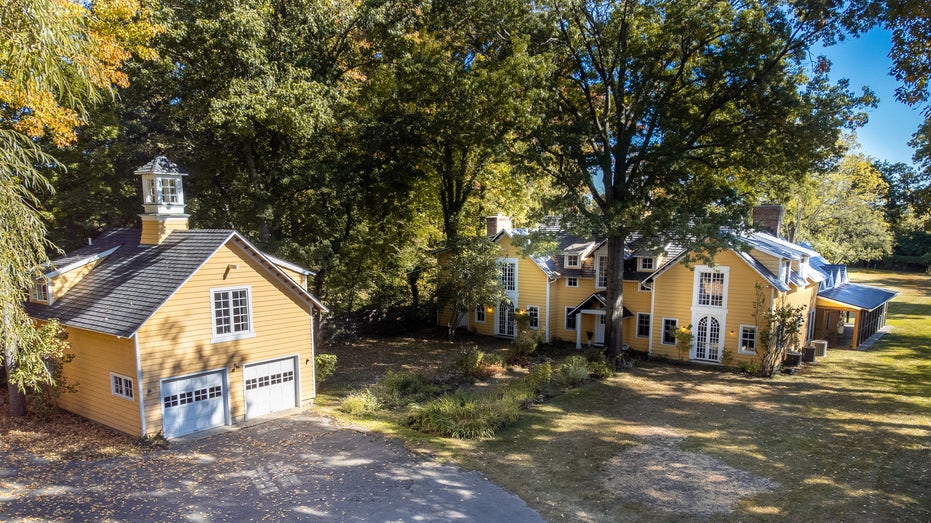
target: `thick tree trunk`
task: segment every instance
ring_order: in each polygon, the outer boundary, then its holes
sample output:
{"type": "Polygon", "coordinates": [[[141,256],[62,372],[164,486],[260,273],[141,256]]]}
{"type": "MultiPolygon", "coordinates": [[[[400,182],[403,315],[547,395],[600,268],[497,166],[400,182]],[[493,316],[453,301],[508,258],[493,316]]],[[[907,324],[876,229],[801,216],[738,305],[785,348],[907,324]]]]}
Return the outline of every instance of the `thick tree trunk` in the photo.
{"type": "Polygon", "coordinates": [[[607,241],[608,259],[608,273],[606,293],[606,311],[607,315],[605,329],[605,352],[611,358],[618,356],[621,352],[623,344],[623,283],[624,245],[627,231],[614,231],[609,234],[607,241]]]}
{"type": "Polygon", "coordinates": [[[7,383],[8,391],[8,401],[9,405],[8,414],[12,417],[20,417],[25,416],[27,412],[25,395],[18,387],[11,383],[7,383]]]}

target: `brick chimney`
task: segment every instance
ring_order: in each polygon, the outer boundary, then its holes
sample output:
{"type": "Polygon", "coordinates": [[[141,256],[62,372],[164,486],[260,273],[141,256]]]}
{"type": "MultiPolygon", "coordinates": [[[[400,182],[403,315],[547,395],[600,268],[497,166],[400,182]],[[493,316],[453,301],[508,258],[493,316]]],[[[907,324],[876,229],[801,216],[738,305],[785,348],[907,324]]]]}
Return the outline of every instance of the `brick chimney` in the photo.
{"type": "Polygon", "coordinates": [[[754,206],[753,213],[753,225],[764,231],[778,237],[780,236],[782,219],[784,211],[782,205],[770,204],[754,206]]]}
{"type": "Polygon", "coordinates": [[[488,236],[493,236],[499,233],[501,230],[509,228],[512,226],[510,217],[502,215],[501,213],[496,213],[496,215],[487,217],[486,220],[486,228],[488,236]]]}

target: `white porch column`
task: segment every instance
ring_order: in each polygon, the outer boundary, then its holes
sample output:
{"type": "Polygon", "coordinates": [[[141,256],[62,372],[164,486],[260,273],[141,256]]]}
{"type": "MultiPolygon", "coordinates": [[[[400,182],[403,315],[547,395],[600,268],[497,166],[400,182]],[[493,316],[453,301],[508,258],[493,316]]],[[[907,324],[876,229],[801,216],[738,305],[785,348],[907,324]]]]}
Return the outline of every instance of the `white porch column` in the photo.
{"type": "Polygon", "coordinates": [[[578,312],[576,315],[576,331],[577,335],[576,346],[577,350],[582,348],[581,341],[581,323],[582,313],[578,312]]]}

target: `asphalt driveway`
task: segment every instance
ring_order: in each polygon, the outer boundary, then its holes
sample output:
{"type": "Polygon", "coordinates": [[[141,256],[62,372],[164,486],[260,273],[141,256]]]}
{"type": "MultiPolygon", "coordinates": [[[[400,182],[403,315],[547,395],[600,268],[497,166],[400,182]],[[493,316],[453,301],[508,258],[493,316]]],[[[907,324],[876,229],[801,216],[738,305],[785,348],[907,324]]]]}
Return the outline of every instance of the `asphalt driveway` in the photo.
{"type": "Polygon", "coordinates": [[[303,520],[314,521],[503,521],[513,523],[543,520],[522,501],[477,474],[412,454],[397,442],[372,433],[336,428],[329,419],[303,414],[275,420],[195,441],[173,444],[169,450],[132,457],[89,462],[43,463],[34,461],[27,466],[0,469],[0,520],[33,519],[49,520],[184,521],[303,520]]]}

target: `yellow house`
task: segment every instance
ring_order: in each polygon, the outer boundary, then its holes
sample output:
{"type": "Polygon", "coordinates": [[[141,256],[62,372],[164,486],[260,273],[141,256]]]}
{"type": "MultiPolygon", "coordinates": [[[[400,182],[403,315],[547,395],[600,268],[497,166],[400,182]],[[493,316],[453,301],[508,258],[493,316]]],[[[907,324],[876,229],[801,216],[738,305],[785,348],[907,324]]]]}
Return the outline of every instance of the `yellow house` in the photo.
{"type": "MultiPolygon", "coordinates": [[[[756,360],[757,330],[754,308],[758,285],[763,288],[764,308],[780,302],[804,308],[799,340],[800,346],[824,338],[834,347],[855,347],[884,326],[886,305],[895,293],[846,281],[846,267],[828,264],[818,253],[802,245],[796,245],[765,231],[739,237],[744,249],[719,252],[712,263],[688,266],[683,263],[688,253],[672,244],[658,250],[644,248],[649,242],[635,234],[629,238],[623,255],[623,343],[635,350],[672,359],[729,365],[756,360]],[[691,325],[694,342],[686,353],[676,348],[675,331],[691,325]]],[[[487,234],[500,248],[501,281],[510,302],[476,305],[461,325],[482,334],[504,337],[514,337],[514,310],[527,311],[531,328],[539,330],[544,340],[573,342],[577,348],[603,345],[605,330],[605,302],[607,255],[605,240],[581,238],[555,230],[558,248],[551,255],[532,258],[521,256],[513,238],[530,233],[526,229],[512,228],[509,218],[498,215],[487,218],[487,234]]],[[[776,232],[782,209],[762,205],[755,213],[755,219],[776,232]]]]}
{"type": "Polygon", "coordinates": [[[327,309],[306,290],[310,271],[262,253],[235,230],[187,230],[182,183],[183,172],[166,158],[159,156],[135,172],[142,177],[144,209],[141,229],[116,229],[105,232],[80,249],[54,262],[35,283],[26,309],[37,322],[56,318],[65,326],[74,359],[62,369],[69,383],[77,384],[77,392],[62,395],[60,405],[67,410],[130,434],[176,437],[286,409],[309,405],[315,397],[313,312],[327,309]]]}

